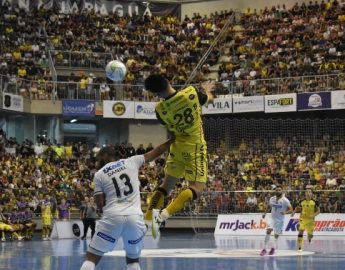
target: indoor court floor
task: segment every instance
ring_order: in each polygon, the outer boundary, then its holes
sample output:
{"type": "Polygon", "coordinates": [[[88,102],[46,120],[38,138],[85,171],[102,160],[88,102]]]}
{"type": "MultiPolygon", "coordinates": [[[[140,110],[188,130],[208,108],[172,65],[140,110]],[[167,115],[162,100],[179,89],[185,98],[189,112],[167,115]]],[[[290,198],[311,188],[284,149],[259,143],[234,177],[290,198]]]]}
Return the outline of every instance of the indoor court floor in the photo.
{"type": "MultiPolygon", "coordinates": [[[[345,269],[345,238],[333,237],[315,238],[310,246],[305,240],[303,254],[296,252],[297,242],[295,238],[287,237],[281,237],[279,244],[280,249],[275,256],[269,256],[261,257],[257,255],[263,243],[264,236],[246,237],[216,237],[212,234],[203,233],[203,234],[170,233],[162,235],[159,241],[154,240],[150,235],[145,238],[145,247],[141,261],[142,270],[228,270],[232,269],[245,270],[288,270],[301,269],[310,270],[345,269]]],[[[89,241],[75,240],[68,239],[47,241],[35,240],[27,242],[0,242],[0,270],[10,269],[17,270],[79,270],[84,258],[86,248],[89,241]]],[[[116,250],[106,255],[95,269],[104,270],[126,270],[125,261],[122,252],[118,250],[123,246],[120,242],[116,250]]]]}

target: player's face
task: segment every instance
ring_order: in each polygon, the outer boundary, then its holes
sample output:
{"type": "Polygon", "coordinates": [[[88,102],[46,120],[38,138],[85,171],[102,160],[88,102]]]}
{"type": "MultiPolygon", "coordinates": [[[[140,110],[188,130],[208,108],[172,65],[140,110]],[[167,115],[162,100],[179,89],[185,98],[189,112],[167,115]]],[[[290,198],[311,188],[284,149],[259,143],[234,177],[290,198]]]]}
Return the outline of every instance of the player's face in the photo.
{"type": "Polygon", "coordinates": [[[312,197],[312,191],[311,190],[307,190],[306,193],[306,197],[309,201],[312,197]]]}
{"type": "Polygon", "coordinates": [[[280,188],[276,188],[275,193],[277,197],[281,197],[282,195],[282,189],[280,188]]]}
{"type": "Polygon", "coordinates": [[[97,156],[96,167],[97,169],[101,169],[103,167],[108,163],[112,161],[108,154],[103,153],[103,154],[97,156]]]}

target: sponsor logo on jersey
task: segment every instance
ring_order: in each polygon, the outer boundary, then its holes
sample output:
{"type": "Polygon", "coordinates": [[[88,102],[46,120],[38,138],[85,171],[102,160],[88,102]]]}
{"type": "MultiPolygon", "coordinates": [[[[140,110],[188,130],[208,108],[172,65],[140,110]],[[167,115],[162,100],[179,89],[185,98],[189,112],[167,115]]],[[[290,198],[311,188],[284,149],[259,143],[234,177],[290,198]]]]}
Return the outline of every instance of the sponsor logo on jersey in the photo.
{"type": "Polygon", "coordinates": [[[116,240],[110,236],[107,235],[101,232],[98,232],[97,235],[98,236],[103,239],[112,243],[115,243],[116,240]]]}
{"type": "Polygon", "coordinates": [[[144,235],[139,238],[140,239],[134,240],[128,240],[128,243],[133,245],[137,244],[143,239],[144,235]]]}

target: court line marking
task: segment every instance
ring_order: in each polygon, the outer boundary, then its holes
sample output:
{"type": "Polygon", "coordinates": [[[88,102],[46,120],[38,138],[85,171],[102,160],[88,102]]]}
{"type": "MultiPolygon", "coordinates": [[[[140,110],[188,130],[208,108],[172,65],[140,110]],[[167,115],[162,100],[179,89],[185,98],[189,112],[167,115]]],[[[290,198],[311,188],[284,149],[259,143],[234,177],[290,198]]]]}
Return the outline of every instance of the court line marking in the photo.
{"type": "MultiPolygon", "coordinates": [[[[173,258],[171,257],[178,258],[249,258],[247,257],[256,258],[260,258],[260,250],[246,249],[143,249],[140,257],[155,258],[173,258]]],[[[296,250],[277,250],[275,255],[268,255],[264,257],[280,257],[303,256],[307,256],[315,254],[315,252],[308,251],[304,251],[300,252],[296,250]]],[[[116,250],[105,254],[105,256],[110,256],[121,257],[125,256],[125,252],[121,250],[116,250]]]]}

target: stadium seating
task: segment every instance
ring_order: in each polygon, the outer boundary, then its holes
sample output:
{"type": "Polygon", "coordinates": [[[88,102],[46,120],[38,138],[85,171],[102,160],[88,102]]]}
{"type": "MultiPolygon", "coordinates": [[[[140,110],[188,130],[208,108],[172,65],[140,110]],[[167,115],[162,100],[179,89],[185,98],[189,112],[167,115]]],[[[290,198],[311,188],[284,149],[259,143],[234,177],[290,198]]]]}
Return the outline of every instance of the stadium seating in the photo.
{"type": "MultiPolygon", "coordinates": [[[[113,98],[116,89],[104,80],[104,76],[87,73],[90,68],[103,69],[106,63],[112,56],[123,60],[128,65],[129,71],[124,83],[128,87],[123,98],[128,99],[142,98],[147,100],[152,97],[142,95],[141,91],[132,90],[132,85],[142,85],[144,79],[150,72],[157,71],[165,74],[176,85],[183,85],[194,67],[223,25],[229,13],[215,14],[207,18],[196,15],[192,18],[187,17],[181,22],[172,17],[134,17],[103,16],[95,12],[66,15],[57,15],[50,11],[42,9],[29,15],[18,9],[10,10],[4,6],[1,10],[1,29],[4,35],[0,42],[3,49],[0,58],[0,74],[5,75],[3,86],[7,92],[13,88],[25,95],[38,99],[51,99],[53,84],[49,81],[56,76],[54,67],[49,66],[50,61],[57,67],[71,67],[72,76],[58,78],[64,81],[57,85],[57,92],[54,96],[60,98],[74,98],[76,93],[66,91],[69,85],[76,84],[72,88],[81,91],[98,91],[100,95],[83,95],[87,98],[113,98]],[[73,68],[86,68],[84,73],[73,74],[73,68]]],[[[233,24],[224,42],[215,47],[194,82],[207,78],[219,79],[218,93],[222,94],[235,93],[249,95],[341,89],[345,86],[344,72],[344,8],[343,3],[329,1],[319,4],[315,3],[296,5],[290,9],[280,6],[258,10],[247,9],[239,21],[233,24]]]]}

